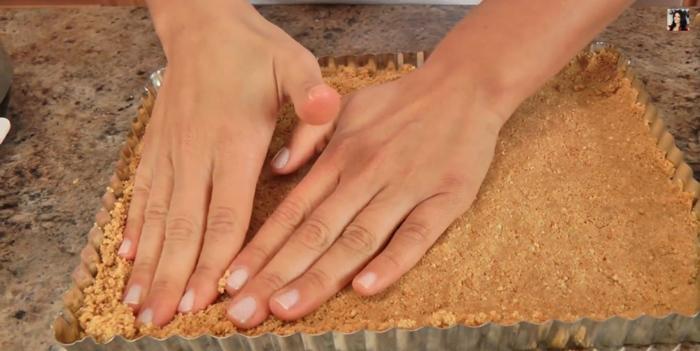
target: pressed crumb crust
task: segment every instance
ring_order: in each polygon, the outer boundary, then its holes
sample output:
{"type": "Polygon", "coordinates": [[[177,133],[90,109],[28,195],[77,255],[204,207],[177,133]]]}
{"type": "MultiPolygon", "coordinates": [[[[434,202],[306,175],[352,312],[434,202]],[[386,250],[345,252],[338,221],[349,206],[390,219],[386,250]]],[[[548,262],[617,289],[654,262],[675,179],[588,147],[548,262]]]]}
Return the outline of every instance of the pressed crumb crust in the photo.
{"type": "MultiPolygon", "coordinates": [[[[295,322],[283,322],[271,317],[259,327],[241,332],[245,334],[339,331],[379,330],[391,327],[413,328],[422,326],[477,325],[490,321],[507,324],[522,321],[541,322],[552,319],[572,320],[584,317],[602,319],[617,315],[630,318],[645,314],[660,316],[672,312],[695,314],[700,304],[697,280],[698,268],[697,221],[691,213],[692,197],[670,180],[673,168],[656,146],[643,116],[644,108],[635,102],[637,92],[616,68],[617,55],[610,52],[580,55],[536,94],[524,102],[501,131],[494,161],[472,208],[456,220],[418,264],[396,284],[380,295],[365,299],[346,288],[307,317],[295,322]]],[[[84,289],[84,303],[78,314],[83,333],[104,341],[117,334],[130,338],[146,335],[226,335],[238,331],[225,317],[226,296],[202,312],[177,316],[164,328],[138,327],[130,309],[120,302],[131,264],[117,256],[138,158],[130,164],[132,177],[124,183],[124,196],[116,202],[100,248],[101,261],[94,284],[84,289]]],[[[274,177],[264,171],[258,185],[250,233],[254,232],[288,192],[302,177],[306,169],[292,176],[274,177]]],[[[325,79],[344,95],[361,87],[395,79],[412,68],[373,72],[365,68],[326,70],[325,79]]],[[[289,136],[295,119],[292,107],[285,105],[269,154],[273,155],[289,136]]]]}

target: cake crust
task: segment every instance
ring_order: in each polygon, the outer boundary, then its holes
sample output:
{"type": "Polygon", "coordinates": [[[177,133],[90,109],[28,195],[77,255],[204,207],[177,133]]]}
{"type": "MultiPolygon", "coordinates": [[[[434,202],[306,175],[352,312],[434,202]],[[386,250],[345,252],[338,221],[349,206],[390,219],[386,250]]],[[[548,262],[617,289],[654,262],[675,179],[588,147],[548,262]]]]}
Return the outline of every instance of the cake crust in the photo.
{"type": "MultiPolygon", "coordinates": [[[[693,315],[700,305],[697,281],[698,268],[697,221],[690,211],[693,197],[670,180],[674,170],[651,136],[643,116],[645,107],[635,102],[637,92],[617,68],[617,55],[606,51],[578,56],[563,71],[519,107],[500,133],[495,159],[472,207],[449,228],[413,270],[385,292],[372,298],[363,298],[346,288],[310,315],[296,322],[284,322],[271,318],[255,329],[239,331],[225,318],[226,296],[202,312],[177,316],[164,328],[138,327],[131,311],[120,299],[131,268],[130,263],[116,255],[122,236],[140,148],[128,164],[130,177],[122,183],[124,195],[116,199],[99,248],[100,257],[94,282],[83,290],[84,302],[77,315],[84,334],[103,342],[116,335],[127,337],[212,334],[221,336],[237,332],[247,334],[337,331],[351,332],[362,329],[381,330],[392,327],[413,328],[422,326],[479,325],[490,321],[509,325],[522,320],[541,322],[552,319],[572,320],[584,317],[603,319],[616,315],[631,318],[644,314],[660,316],[673,312],[693,315]]],[[[302,178],[308,167],[293,175],[281,177],[263,173],[258,185],[249,235],[253,234],[289,190],[302,178]]],[[[396,79],[413,68],[406,66],[396,70],[355,69],[344,67],[323,71],[327,81],[344,95],[364,86],[396,79]]],[[[284,106],[270,150],[271,156],[282,146],[296,121],[292,107],[284,106]]]]}

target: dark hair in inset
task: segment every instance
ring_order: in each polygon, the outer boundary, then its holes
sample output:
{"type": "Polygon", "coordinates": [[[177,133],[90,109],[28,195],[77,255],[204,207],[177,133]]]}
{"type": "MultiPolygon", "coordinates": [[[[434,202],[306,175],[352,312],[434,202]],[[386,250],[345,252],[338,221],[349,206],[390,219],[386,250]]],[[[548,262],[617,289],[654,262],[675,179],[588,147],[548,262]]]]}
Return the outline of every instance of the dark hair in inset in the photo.
{"type": "Polygon", "coordinates": [[[675,14],[678,14],[680,18],[680,26],[679,30],[682,31],[687,31],[688,29],[687,13],[683,10],[675,10],[671,12],[672,19],[671,24],[668,29],[669,31],[673,31],[675,29],[676,25],[675,20],[674,21],[675,14]]]}

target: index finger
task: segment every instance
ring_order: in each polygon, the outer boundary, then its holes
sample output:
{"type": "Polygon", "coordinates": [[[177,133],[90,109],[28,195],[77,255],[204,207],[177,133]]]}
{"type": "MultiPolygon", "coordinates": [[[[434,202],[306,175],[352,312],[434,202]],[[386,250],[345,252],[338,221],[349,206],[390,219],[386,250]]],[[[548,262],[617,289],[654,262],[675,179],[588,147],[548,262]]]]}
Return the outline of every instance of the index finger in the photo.
{"type": "Polygon", "coordinates": [[[201,160],[195,162],[190,158],[190,162],[174,161],[175,178],[170,205],[168,210],[162,251],[148,295],[141,308],[138,319],[140,323],[162,326],[172,318],[182,295],[187,281],[195,266],[200,249],[204,225],[204,220],[210,193],[210,185],[211,179],[205,163],[201,160]]]}
{"type": "Polygon", "coordinates": [[[256,184],[264,158],[265,153],[264,149],[251,153],[247,146],[251,143],[241,142],[240,145],[232,145],[230,150],[221,153],[217,156],[212,175],[212,193],[207,215],[203,246],[196,267],[178,307],[178,311],[183,313],[199,311],[214,301],[218,294],[218,281],[242,245],[249,224],[256,184]]]}
{"type": "Polygon", "coordinates": [[[268,302],[273,293],[305,272],[333,243],[345,226],[352,220],[355,215],[371,198],[374,194],[371,188],[367,192],[368,186],[348,185],[339,186],[326,200],[315,209],[306,221],[297,229],[273,258],[233,300],[228,311],[228,315],[238,326],[246,328],[252,327],[263,321],[269,313],[268,302]]]}
{"type": "Polygon", "coordinates": [[[155,102],[151,116],[146,128],[141,146],[142,150],[142,155],[136,171],[135,181],[130,204],[127,216],[123,239],[118,252],[121,257],[128,259],[135,259],[137,249],[145,221],[145,213],[151,190],[154,174],[154,169],[158,155],[164,152],[159,150],[161,139],[160,133],[165,115],[164,111],[168,89],[168,84],[164,84],[161,88],[158,97],[155,102]]]}
{"type": "Polygon", "coordinates": [[[326,165],[319,159],[309,172],[302,180],[285,198],[267,219],[252,239],[233,260],[228,269],[230,273],[226,282],[226,289],[229,294],[233,295],[247,283],[248,279],[257,273],[273,256],[296,228],[309,214],[314,207],[336,187],[338,174],[334,168],[326,165]]]}

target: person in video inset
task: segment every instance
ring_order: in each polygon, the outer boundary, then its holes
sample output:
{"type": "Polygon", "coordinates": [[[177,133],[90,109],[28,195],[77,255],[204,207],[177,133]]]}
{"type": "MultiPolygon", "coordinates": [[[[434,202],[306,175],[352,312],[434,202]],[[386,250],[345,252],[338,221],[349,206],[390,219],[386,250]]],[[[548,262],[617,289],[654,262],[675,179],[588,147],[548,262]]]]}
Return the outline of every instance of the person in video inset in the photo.
{"type": "Polygon", "coordinates": [[[672,21],[668,28],[669,31],[688,31],[688,17],[687,10],[678,9],[671,12],[672,17],[672,21]]]}

